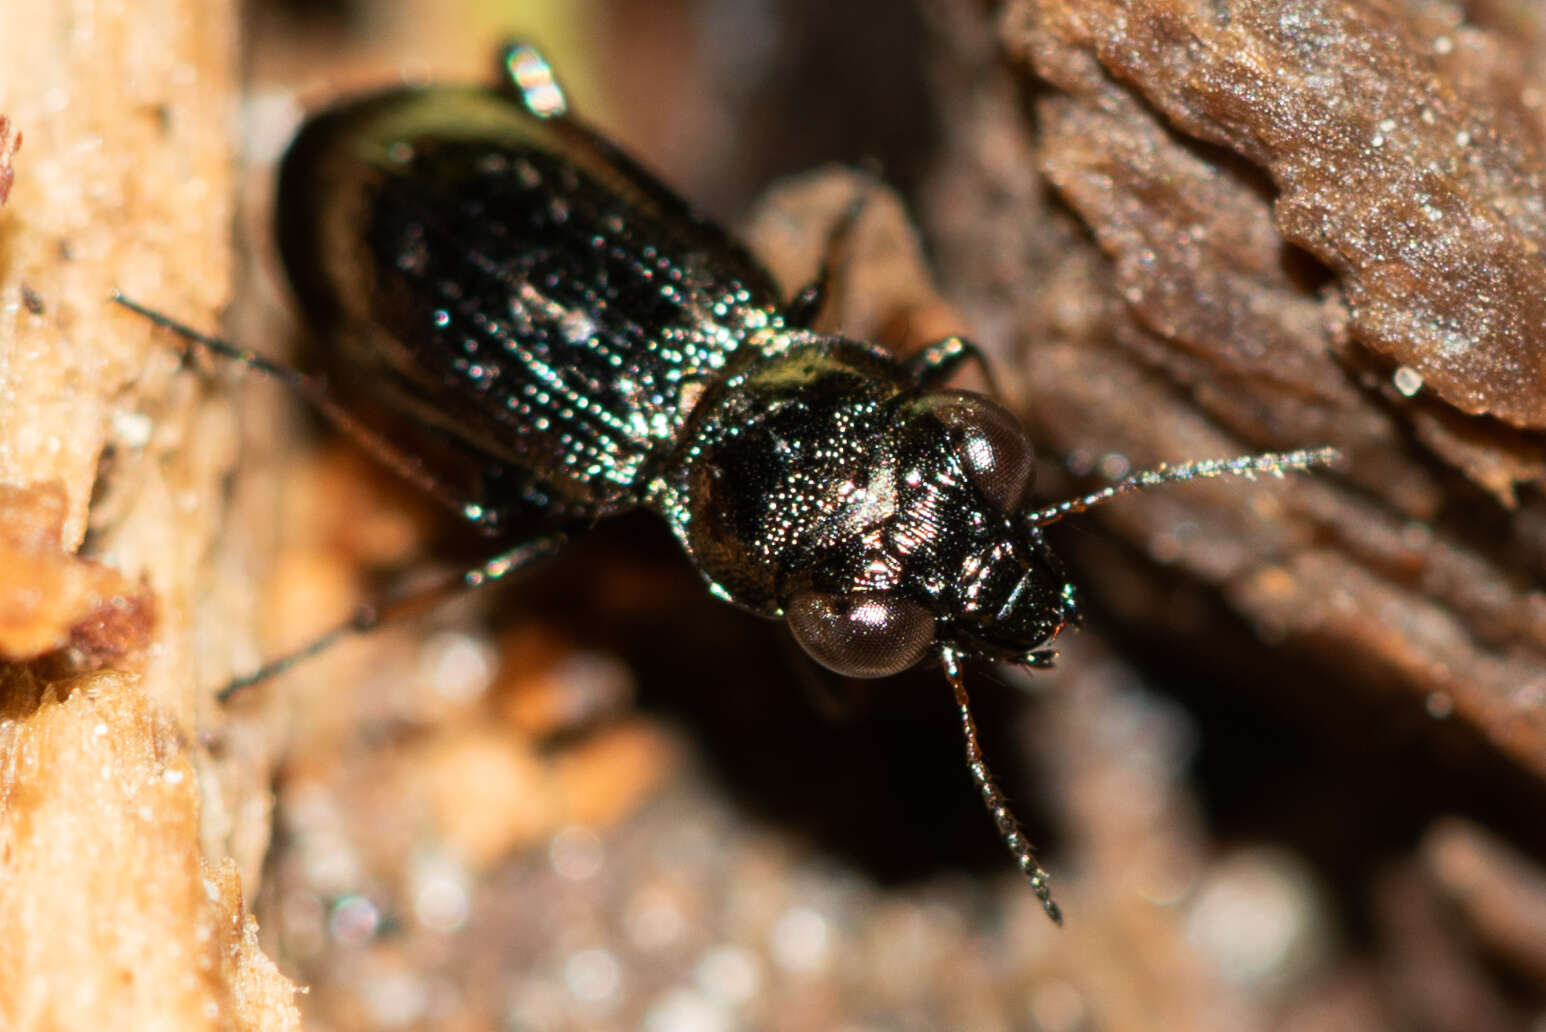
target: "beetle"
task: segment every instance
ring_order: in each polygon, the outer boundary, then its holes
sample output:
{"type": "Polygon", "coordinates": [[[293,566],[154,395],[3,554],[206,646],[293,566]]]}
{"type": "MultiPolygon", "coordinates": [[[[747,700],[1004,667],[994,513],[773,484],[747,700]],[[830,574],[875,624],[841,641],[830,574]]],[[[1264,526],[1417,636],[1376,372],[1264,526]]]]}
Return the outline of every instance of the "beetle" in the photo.
{"type": "MultiPolygon", "coordinates": [[[[1001,835],[1051,919],[1062,920],[1043,869],[985,763],[962,672],[968,660],[1048,666],[1056,637],[1079,618],[1076,591],[1042,533],[1047,524],[1134,489],[1199,477],[1299,470],[1335,459],[1327,448],[1148,469],[1083,497],[1037,508],[1032,501],[1034,450],[1017,419],[989,397],[944,386],[963,362],[982,359],[971,343],[952,336],[902,360],[871,344],[813,330],[826,276],[786,305],[769,275],[745,249],[596,132],[574,118],[548,63],[529,45],[504,50],[497,86],[404,86],[344,102],[307,120],[281,163],[277,203],[279,252],[307,320],[328,347],[332,382],[306,375],[188,327],[120,296],[116,300],[195,342],[287,382],[382,460],[485,532],[516,540],[459,579],[469,587],[508,575],[550,554],[600,519],[642,507],[662,516],[714,596],[760,616],[783,620],[808,655],[843,676],[885,678],[933,656],[953,689],[971,773],[1001,835]],[[362,403],[455,453],[450,465],[378,433],[356,414],[362,403]]],[[[364,607],[349,624],[227,687],[226,696],[392,614],[391,608],[364,607]]]]}

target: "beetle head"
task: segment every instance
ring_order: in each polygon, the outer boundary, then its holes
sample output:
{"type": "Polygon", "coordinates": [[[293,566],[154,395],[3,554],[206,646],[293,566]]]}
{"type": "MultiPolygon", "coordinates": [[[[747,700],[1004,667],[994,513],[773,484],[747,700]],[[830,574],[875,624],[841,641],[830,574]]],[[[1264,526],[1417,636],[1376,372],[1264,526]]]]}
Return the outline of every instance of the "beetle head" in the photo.
{"type": "Polygon", "coordinates": [[[1030,442],[1014,417],[989,398],[963,391],[931,391],[900,397],[874,439],[867,461],[837,488],[821,522],[813,528],[810,554],[816,559],[793,579],[783,608],[793,634],[809,654],[831,669],[850,676],[879,677],[896,673],[935,653],[1041,665],[1044,647],[1077,615],[1073,590],[1037,527],[1024,519],[1033,479],[1034,458],[1030,442]]]}

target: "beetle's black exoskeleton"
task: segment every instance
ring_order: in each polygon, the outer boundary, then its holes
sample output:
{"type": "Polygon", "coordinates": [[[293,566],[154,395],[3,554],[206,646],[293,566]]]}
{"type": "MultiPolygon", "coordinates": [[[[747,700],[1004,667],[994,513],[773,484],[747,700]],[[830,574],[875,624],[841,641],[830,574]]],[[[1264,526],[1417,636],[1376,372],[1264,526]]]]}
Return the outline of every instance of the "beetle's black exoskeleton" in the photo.
{"type": "MultiPolygon", "coordinates": [[[[1032,448],[1016,419],[991,399],[941,385],[976,349],[952,337],[905,361],[866,343],[811,331],[819,290],[785,306],[769,276],[746,251],[601,137],[574,120],[546,62],[529,46],[509,48],[497,87],[402,87],[328,109],[305,123],[283,162],[277,203],[281,256],[307,317],[332,351],[333,384],[309,378],[118,299],[189,338],[288,382],[385,461],[484,529],[535,525],[541,529],[460,579],[474,585],[530,565],[600,518],[642,506],[663,515],[715,596],[765,617],[782,618],[811,657],[843,675],[881,678],[935,656],[955,691],[971,772],[1000,832],[1052,919],[1061,920],[1043,872],[983,760],[961,672],[966,659],[1046,666],[1051,642],[1077,615],[1074,589],[1041,534],[1044,525],[1135,488],[1196,477],[1303,469],[1335,458],[1328,448],[1148,470],[1086,497],[1037,509],[1031,501],[1032,448]],[[373,433],[352,415],[351,397],[452,445],[461,462],[454,474],[373,433]]],[[[369,608],[348,625],[226,689],[260,680],[383,615],[369,608]]]]}

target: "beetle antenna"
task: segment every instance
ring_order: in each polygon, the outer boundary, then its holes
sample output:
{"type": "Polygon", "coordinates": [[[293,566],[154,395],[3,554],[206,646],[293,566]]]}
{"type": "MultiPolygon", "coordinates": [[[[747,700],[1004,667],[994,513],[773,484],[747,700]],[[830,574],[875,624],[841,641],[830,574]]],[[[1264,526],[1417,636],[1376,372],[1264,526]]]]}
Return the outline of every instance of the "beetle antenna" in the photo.
{"type": "Polygon", "coordinates": [[[1239,476],[1251,479],[1257,474],[1268,473],[1280,477],[1287,471],[1299,471],[1336,464],[1343,457],[1335,447],[1309,449],[1189,462],[1174,466],[1166,464],[1134,473],[1115,483],[1079,498],[1062,501],[1027,514],[1026,518],[1032,526],[1040,527],[1055,523],[1069,515],[1082,512],[1120,496],[1142,489],[1194,479],[1239,476]]]}
{"type": "Polygon", "coordinates": [[[1026,877],[1049,918],[1056,924],[1062,925],[1062,912],[1050,893],[1050,876],[1040,865],[1019,821],[1010,809],[1008,802],[988,768],[983,756],[977,725],[972,714],[958,655],[953,649],[945,648],[941,654],[945,675],[953,689],[963,729],[968,767],[1003,841],[1026,877]]]}
{"type": "Polygon", "coordinates": [[[405,451],[352,415],[336,397],[326,381],[265,357],[254,351],[202,332],[163,313],[131,299],[115,289],[109,300],[211,353],[232,360],[265,376],[297,394],[340,432],[397,475],[491,535],[498,530],[498,513],[481,505],[462,501],[457,490],[436,476],[421,459],[405,451]]]}

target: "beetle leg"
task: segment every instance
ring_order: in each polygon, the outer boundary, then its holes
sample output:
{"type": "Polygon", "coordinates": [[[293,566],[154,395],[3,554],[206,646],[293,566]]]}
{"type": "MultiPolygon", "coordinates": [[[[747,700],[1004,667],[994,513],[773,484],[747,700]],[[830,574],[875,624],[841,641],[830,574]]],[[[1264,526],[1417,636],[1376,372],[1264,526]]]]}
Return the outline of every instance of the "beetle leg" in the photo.
{"type": "Polygon", "coordinates": [[[223,703],[242,690],[284,673],[300,662],[320,653],[344,638],[367,632],[381,625],[433,607],[465,591],[504,578],[554,554],[570,537],[568,531],[556,531],[522,543],[495,556],[464,572],[380,603],[360,605],[349,619],[297,649],[264,664],[255,671],[230,681],[217,694],[216,699],[223,703]]]}
{"type": "Polygon", "coordinates": [[[1054,667],[1059,654],[1056,650],[1048,648],[1039,648],[1028,653],[1019,660],[1020,665],[1033,669],[1050,669],[1054,667]]]}
{"type": "Polygon", "coordinates": [[[939,387],[964,365],[969,362],[975,363],[987,382],[990,394],[997,397],[999,393],[992,370],[980,348],[975,344],[956,335],[929,344],[906,359],[908,368],[918,386],[924,388],[939,387]]]}
{"type": "Polygon", "coordinates": [[[513,95],[530,114],[540,118],[562,117],[567,113],[568,105],[567,99],[549,64],[536,48],[524,43],[508,43],[499,51],[500,83],[513,95]]]}
{"type": "Polygon", "coordinates": [[[840,265],[846,260],[859,218],[870,196],[870,190],[867,186],[860,189],[841,214],[828,229],[821,264],[815,279],[798,292],[785,309],[784,318],[787,325],[800,329],[810,329],[825,307],[840,265]]]}

